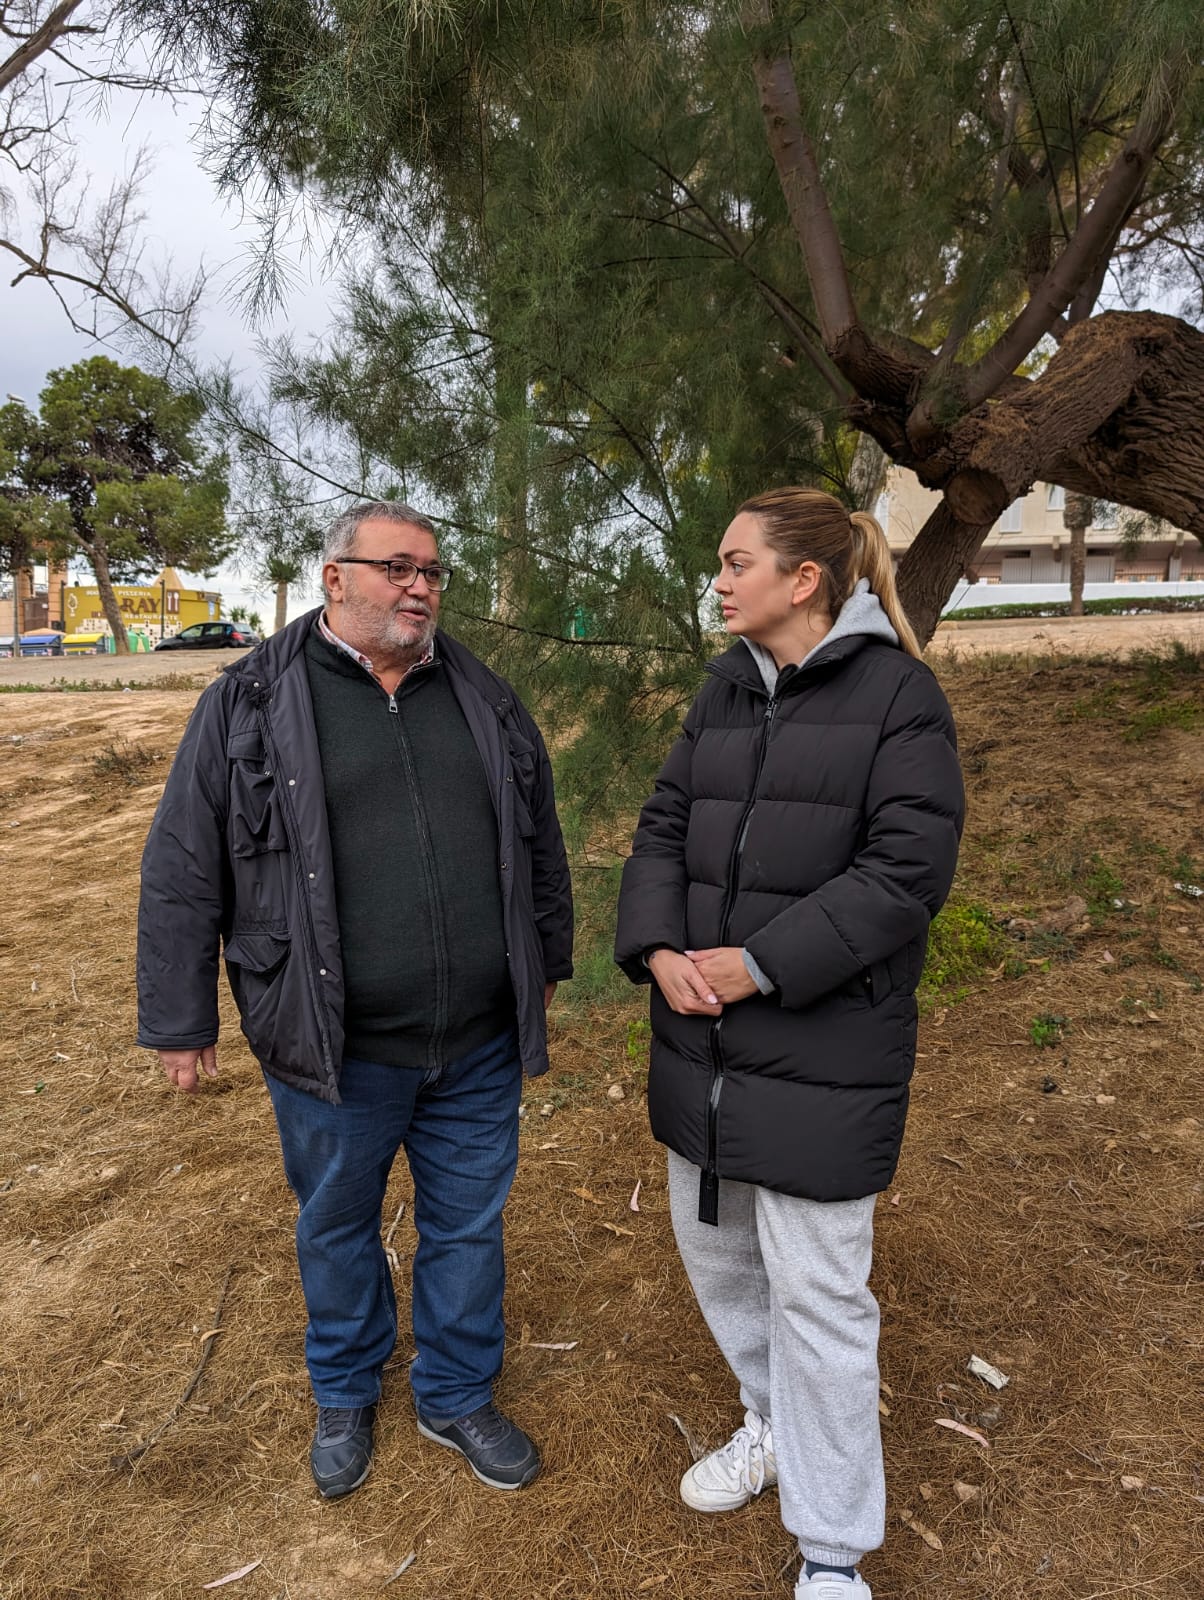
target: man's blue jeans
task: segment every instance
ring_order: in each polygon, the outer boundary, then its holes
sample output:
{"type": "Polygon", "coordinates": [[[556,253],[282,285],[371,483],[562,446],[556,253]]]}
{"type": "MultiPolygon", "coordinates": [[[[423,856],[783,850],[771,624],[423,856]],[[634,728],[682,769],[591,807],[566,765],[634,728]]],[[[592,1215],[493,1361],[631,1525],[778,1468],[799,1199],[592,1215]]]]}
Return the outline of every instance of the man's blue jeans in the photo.
{"type": "Polygon", "coordinates": [[[340,1077],[341,1105],[335,1106],[265,1075],[279,1128],[287,1178],[298,1199],[297,1252],[308,1317],[306,1357],[315,1399],[321,1407],[362,1407],[379,1397],[382,1370],[394,1347],[397,1329],[396,1300],[380,1234],[381,1215],[389,1173],[399,1147],[405,1147],[415,1188],[414,1218],[419,1240],[412,1268],[412,1322],[417,1355],[409,1377],[421,1415],[436,1422],[460,1418],[490,1400],[504,1350],[502,1212],[516,1169],[522,1068],[513,1030],[433,1075],[345,1057],[340,1077]]]}

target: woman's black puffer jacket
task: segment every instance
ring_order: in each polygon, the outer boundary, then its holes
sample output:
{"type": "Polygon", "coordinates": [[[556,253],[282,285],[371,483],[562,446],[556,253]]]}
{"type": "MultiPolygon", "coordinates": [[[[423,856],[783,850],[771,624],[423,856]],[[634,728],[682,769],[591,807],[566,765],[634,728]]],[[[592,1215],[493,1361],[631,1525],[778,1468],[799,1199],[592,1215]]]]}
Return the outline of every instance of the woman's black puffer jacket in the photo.
{"type": "Polygon", "coordinates": [[[897,1165],[914,1062],[916,1001],[930,922],[950,891],[965,805],[950,710],[930,669],[881,637],[889,628],[880,612],[866,632],[851,632],[843,611],[836,630],[798,667],[785,668],[771,696],[753,654],[742,640],[713,663],[640,818],[620,897],[615,958],[635,982],[650,981],[644,954],[655,948],[744,947],[775,989],[728,1005],[719,1019],[674,1014],[653,985],[650,1112],[654,1136],[703,1169],[700,1216],[713,1222],[720,1176],[822,1201],[863,1197],[887,1186],[897,1165]]]}

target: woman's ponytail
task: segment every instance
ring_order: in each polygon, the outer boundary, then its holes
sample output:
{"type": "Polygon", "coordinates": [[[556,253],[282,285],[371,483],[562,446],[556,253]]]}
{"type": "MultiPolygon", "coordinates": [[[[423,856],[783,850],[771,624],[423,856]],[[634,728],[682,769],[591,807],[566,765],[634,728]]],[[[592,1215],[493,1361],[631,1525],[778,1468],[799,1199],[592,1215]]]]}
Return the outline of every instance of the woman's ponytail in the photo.
{"type": "Polygon", "coordinates": [[[922,652],[898,597],[891,554],[885,534],[876,518],[868,512],[860,511],[849,514],[852,531],[852,549],[849,567],[849,593],[861,578],[867,579],[871,590],[878,598],[905,651],[918,659],[922,652]]]}
{"type": "Polygon", "coordinates": [[[813,561],[822,573],[821,604],[834,619],[860,579],[866,578],[896,633],[903,651],[919,659],[921,649],[899,601],[889,546],[881,526],[869,512],[849,512],[838,499],[819,490],[785,486],[746,500],[737,510],[758,517],[765,540],[774,551],[781,571],[792,572],[804,561],[813,561]]]}

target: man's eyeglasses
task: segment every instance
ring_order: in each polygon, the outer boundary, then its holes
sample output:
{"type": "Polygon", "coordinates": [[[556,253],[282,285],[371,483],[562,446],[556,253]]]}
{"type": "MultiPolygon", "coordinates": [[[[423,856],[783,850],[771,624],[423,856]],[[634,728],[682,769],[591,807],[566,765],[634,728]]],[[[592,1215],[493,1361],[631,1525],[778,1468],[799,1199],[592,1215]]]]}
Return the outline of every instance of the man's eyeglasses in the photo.
{"type": "Polygon", "coordinates": [[[439,564],[420,566],[412,561],[401,559],[345,558],[336,558],[338,564],[364,564],[383,569],[389,582],[397,587],[407,589],[413,585],[420,572],[432,592],[441,592],[447,589],[453,575],[453,569],[439,564]]]}

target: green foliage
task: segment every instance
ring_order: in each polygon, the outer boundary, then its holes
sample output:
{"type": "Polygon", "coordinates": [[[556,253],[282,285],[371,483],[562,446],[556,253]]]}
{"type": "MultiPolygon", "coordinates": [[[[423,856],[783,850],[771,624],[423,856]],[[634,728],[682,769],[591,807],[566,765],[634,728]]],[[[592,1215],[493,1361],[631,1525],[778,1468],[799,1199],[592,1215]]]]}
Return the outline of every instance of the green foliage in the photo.
{"type": "Polygon", "coordinates": [[[988,909],[981,904],[951,899],[934,920],[930,930],[927,957],[918,992],[920,1010],[929,1010],[941,999],[960,998],[956,991],[966,985],[981,980],[1004,963],[1008,954],[1008,942],[994,922],[988,909]]]}
{"type": "Polygon", "coordinates": [[[127,691],[187,691],[193,694],[206,683],[205,675],[170,672],[152,678],[124,680],[117,678],[71,680],[64,678],[55,678],[48,682],[0,683],[0,694],[55,693],[117,693],[127,691]]]}
{"type": "Polygon", "coordinates": [[[1097,851],[1090,857],[1089,870],[1083,880],[1083,891],[1093,915],[1098,917],[1110,914],[1119,909],[1116,902],[1124,903],[1125,885],[1114,869],[1097,851]]]}
{"type": "MultiPolygon", "coordinates": [[[[1204,593],[1197,595],[1163,596],[1126,596],[1084,601],[1084,614],[1107,616],[1191,612],[1204,610],[1204,593]]],[[[1003,604],[961,608],[945,613],[942,621],[996,620],[1010,618],[1049,618],[1069,615],[1069,600],[1003,604]]]]}
{"type": "Polygon", "coordinates": [[[1075,700],[1065,714],[1072,720],[1115,720],[1122,723],[1125,740],[1138,743],[1171,727],[1191,732],[1200,724],[1201,710],[1200,679],[1204,672],[1204,653],[1175,640],[1166,649],[1133,652],[1128,659],[1128,670],[1124,676],[1111,676],[1092,692],[1075,700]]]}
{"type": "Polygon", "coordinates": [[[613,956],[615,917],[622,863],[606,867],[594,866],[583,860],[579,851],[571,849],[576,927],[574,945],[574,979],[557,994],[574,1011],[589,1011],[599,1006],[634,1004],[641,1006],[646,1002],[643,992],[638,992],[615,964],[613,956]]]}
{"type": "Polygon", "coordinates": [[[199,433],[203,408],[195,396],[174,390],[162,379],[98,356],[50,373],[41,394],[39,417],[17,399],[0,408],[0,504],[7,502],[9,519],[22,518],[27,536],[52,557],[64,559],[85,555],[95,572],[111,627],[120,640],[125,637],[119,614],[105,591],[108,584],[149,574],[167,563],[201,571],[215,567],[231,546],[224,515],[226,488],[224,459],[205,453],[199,433]]]}
{"type": "Polygon", "coordinates": [[[1029,1031],[1029,1035],[1033,1044],[1040,1048],[1054,1048],[1062,1042],[1065,1033],[1069,1028],[1069,1021],[1064,1015],[1049,1013],[1040,1013],[1031,1020],[1029,1031]]]}
{"type": "Polygon", "coordinates": [[[1124,738],[1131,742],[1142,741],[1158,734],[1169,728],[1192,731],[1200,725],[1202,711],[1199,704],[1188,702],[1177,702],[1149,707],[1138,713],[1126,728],[1124,738]]]}

